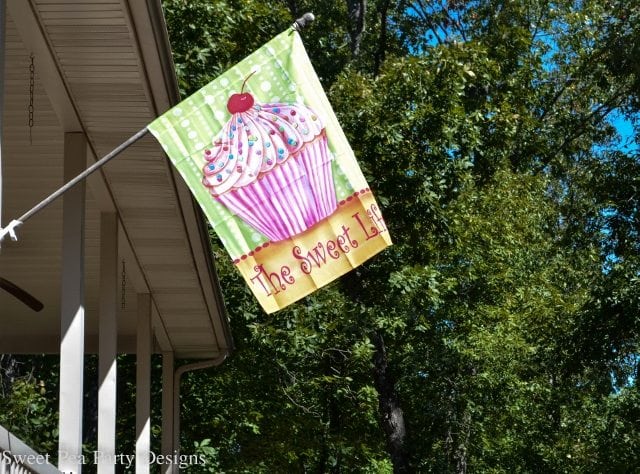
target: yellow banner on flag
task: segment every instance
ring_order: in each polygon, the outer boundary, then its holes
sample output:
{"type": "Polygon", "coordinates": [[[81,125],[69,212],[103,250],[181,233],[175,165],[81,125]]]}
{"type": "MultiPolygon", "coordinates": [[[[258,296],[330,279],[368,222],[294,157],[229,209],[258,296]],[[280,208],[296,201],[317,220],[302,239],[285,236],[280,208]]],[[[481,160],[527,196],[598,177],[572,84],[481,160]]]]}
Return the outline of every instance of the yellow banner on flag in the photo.
{"type": "Polygon", "coordinates": [[[392,243],[382,215],[313,69],[297,32],[291,29],[281,34],[216,79],[151,123],[148,128],[158,140],[186,182],[250,288],[266,312],[271,313],[300,299],[359,265],[392,243]]]}

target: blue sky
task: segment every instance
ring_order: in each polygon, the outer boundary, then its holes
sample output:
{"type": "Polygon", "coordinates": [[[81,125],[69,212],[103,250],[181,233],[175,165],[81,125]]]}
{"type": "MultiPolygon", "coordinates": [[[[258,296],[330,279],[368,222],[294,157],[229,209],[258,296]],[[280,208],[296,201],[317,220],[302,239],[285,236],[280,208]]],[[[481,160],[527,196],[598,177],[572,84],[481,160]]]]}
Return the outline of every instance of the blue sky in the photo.
{"type": "Polygon", "coordinates": [[[623,151],[628,152],[635,151],[639,151],[639,146],[636,140],[633,125],[630,121],[620,114],[617,113],[612,115],[610,121],[615,128],[616,128],[621,139],[619,148],[623,151]]]}

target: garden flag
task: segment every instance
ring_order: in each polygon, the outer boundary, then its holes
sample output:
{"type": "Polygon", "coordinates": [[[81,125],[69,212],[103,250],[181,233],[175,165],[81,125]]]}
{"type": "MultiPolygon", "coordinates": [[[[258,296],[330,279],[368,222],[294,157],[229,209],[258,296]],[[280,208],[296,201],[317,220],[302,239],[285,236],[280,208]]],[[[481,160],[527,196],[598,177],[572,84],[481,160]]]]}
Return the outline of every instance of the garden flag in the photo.
{"type": "Polygon", "coordinates": [[[216,79],[151,123],[148,128],[158,140],[190,188],[232,259],[265,311],[270,313],[289,305],[349,271],[391,244],[384,220],[312,67],[297,31],[291,27],[216,79]]]}

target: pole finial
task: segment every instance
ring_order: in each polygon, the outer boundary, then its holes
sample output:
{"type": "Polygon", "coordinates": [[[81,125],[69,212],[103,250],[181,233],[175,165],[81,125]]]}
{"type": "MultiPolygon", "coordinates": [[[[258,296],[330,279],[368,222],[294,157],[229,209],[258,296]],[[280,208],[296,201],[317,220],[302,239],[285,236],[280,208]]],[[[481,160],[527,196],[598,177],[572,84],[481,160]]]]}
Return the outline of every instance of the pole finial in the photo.
{"type": "Polygon", "coordinates": [[[303,15],[303,16],[295,20],[294,24],[292,25],[295,30],[298,31],[305,27],[310,23],[315,20],[315,16],[312,12],[308,12],[304,14],[303,15]]]}

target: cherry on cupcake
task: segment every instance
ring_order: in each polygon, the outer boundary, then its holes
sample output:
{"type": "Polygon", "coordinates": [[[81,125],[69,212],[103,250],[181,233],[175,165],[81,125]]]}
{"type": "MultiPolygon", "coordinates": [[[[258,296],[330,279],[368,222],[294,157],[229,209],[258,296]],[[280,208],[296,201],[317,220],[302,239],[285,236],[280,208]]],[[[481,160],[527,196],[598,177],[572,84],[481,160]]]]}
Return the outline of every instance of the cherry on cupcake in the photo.
{"type": "Polygon", "coordinates": [[[240,93],[232,94],[228,100],[227,104],[227,108],[230,113],[233,114],[246,112],[248,110],[254,105],[255,101],[252,95],[247,92],[243,92],[247,81],[257,71],[253,71],[244,81],[240,93]]]}

